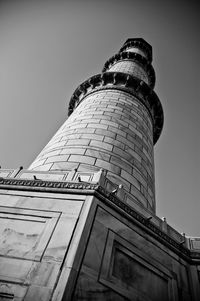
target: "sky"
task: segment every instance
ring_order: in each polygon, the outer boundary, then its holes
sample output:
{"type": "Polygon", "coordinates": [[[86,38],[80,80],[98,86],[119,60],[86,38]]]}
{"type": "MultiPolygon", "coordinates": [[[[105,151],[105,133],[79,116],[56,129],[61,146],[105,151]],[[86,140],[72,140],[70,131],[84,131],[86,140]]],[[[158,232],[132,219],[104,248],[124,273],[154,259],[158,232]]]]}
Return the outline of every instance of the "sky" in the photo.
{"type": "Polygon", "coordinates": [[[141,37],[153,46],[153,64],[156,74],[156,84],[154,89],[161,101],[164,112],[164,127],[160,138],[155,146],[155,167],[157,216],[166,218],[168,223],[177,230],[189,236],[200,237],[200,202],[199,198],[200,176],[200,137],[199,133],[200,123],[199,119],[200,109],[199,99],[200,93],[199,58],[200,39],[199,30],[199,8],[198,1],[126,0],[121,1],[74,0],[36,1],[9,0],[0,2],[0,165],[4,168],[17,168],[22,165],[26,169],[66,119],[69,100],[77,86],[91,76],[100,73],[105,62],[112,56],[117,53],[127,38],[141,37]]]}

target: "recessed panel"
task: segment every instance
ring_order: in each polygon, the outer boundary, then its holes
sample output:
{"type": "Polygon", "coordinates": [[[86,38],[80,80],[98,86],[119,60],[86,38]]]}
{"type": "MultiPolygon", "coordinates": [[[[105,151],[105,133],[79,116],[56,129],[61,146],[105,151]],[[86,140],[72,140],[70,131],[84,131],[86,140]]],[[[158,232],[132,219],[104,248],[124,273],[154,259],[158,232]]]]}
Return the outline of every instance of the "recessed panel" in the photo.
{"type": "Polygon", "coordinates": [[[18,209],[9,210],[9,214],[3,207],[0,211],[0,255],[2,256],[20,258],[37,260],[41,260],[40,259],[43,253],[54,228],[57,220],[59,216],[59,213],[55,213],[39,211],[18,209]]]}
{"type": "Polygon", "coordinates": [[[139,258],[134,258],[133,254],[129,254],[129,250],[122,250],[119,245],[114,248],[113,259],[113,264],[111,274],[115,279],[116,283],[118,282],[121,287],[125,289],[128,287],[132,290],[135,290],[134,294],[136,295],[139,294],[142,301],[142,296],[150,294],[152,300],[156,300],[156,296],[162,297],[162,301],[168,300],[168,283],[167,278],[154,272],[146,266],[137,260],[139,258]]]}
{"type": "Polygon", "coordinates": [[[103,284],[111,288],[129,300],[146,301],[161,301],[176,300],[176,281],[168,270],[158,262],[153,259],[130,243],[115,233],[109,230],[104,256],[102,260],[102,265],[99,278],[99,281],[103,284]]]}

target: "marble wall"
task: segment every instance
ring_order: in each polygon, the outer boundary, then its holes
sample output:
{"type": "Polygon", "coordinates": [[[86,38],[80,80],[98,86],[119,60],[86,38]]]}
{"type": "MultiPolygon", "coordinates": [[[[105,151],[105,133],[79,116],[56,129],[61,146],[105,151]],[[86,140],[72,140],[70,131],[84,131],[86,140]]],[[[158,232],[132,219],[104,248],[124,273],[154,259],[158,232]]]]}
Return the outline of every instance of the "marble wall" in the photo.
{"type": "Polygon", "coordinates": [[[25,192],[21,191],[12,191],[9,193],[1,190],[0,195],[0,300],[31,301],[41,300],[44,301],[50,300],[59,276],[62,265],[77,225],[77,221],[82,213],[82,206],[87,196],[67,196],[47,194],[25,192]]]}
{"type": "Polygon", "coordinates": [[[185,300],[189,301],[196,300],[199,290],[199,284],[192,280],[190,265],[178,255],[149,235],[144,231],[106,206],[99,205],[96,214],[87,248],[81,268],[73,297],[73,301],[78,300],[102,300],[106,301],[111,300],[123,300],[154,301],[185,300]]]}

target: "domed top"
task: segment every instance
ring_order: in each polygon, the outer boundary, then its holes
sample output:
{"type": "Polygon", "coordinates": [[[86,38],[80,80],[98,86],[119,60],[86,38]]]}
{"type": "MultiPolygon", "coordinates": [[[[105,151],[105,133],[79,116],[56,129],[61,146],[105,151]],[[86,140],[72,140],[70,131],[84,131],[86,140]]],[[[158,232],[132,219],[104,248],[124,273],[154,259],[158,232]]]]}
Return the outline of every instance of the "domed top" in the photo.
{"type": "Polygon", "coordinates": [[[147,60],[150,62],[152,62],[152,46],[145,41],[144,39],[140,38],[130,38],[126,40],[126,41],[120,50],[120,52],[124,51],[129,48],[137,48],[143,51],[146,55],[147,60]]]}

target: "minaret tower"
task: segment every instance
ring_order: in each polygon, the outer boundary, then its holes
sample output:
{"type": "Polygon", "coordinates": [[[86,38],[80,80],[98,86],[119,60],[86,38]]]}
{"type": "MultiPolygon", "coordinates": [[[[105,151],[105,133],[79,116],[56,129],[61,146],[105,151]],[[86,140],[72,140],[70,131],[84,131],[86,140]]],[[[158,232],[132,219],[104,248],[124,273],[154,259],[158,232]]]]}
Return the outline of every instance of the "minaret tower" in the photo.
{"type": "Polygon", "coordinates": [[[163,125],[163,110],[158,98],[153,90],[155,82],[155,73],[151,64],[152,58],[152,47],[142,39],[128,39],[118,53],[109,59],[105,64],[102,73],[91,77],[77,88],[72,97],[69,104],[69,112],[70,116],[30,166],[29,170],[52,171],[61,171],[73,169],[80,171],[104,169],[107,178],[118,185],[122,185],[128,196],[133,196],[135,201],[155,213],[155,190],[153,145],[158,141],[163,125]]]}
{"type": "Polygon", "coordinates": [[[14,170],[0,169],[0,300],[29,301],[108,301],[112,300],[121,301],[180,301],[199,301],[200,291],[200,238],[189,238],[179,233],[168,224],[165,218],[161,219],[155,214],[154,145],[160,136],[163,125],[163,112],[161,104],[154,91],[155,75],[152,65],[152,47],[142,39],[128,39],[118,53],[105,62],[102,73],[93,76],[81,84],[75,91],[69,103],[69,117],[41,152],[28,169],[21,168],[14,170]]]}

